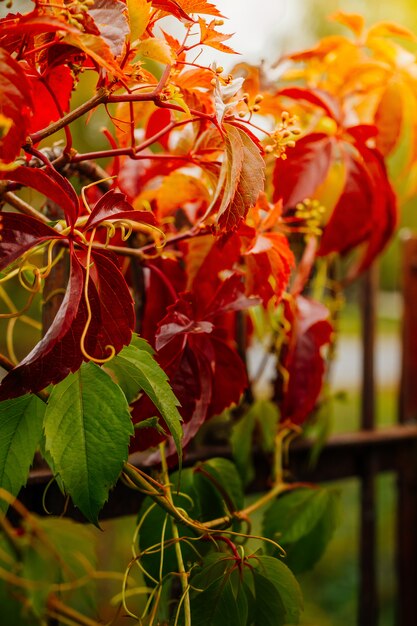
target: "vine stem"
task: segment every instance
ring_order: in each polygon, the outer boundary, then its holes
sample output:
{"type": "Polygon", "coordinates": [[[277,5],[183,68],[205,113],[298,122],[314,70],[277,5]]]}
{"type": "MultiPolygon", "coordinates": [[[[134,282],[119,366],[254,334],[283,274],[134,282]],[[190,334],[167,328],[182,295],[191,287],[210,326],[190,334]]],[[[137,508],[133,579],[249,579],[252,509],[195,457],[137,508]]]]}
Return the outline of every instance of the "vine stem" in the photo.
{"type": "Polygon", "coordinates": [[[20,212],[36,219],[45,223],[49,223],[50,220],[44,215],[10,191],[6,191],[6,192],[2,194],[2,199],[12,206],[20,212]]]}
{"type": "MultiPolygon", "coordinates": [[[[177,525],[174,519],[171,517],[172,532],[175,543],[174,545],[183,594],[184,599],[183,603],[184,607],[184,612],[185,626],[191,626],[191,613],[188,578],[188,574],[185,568],[177,525]]],[[[171,489],[169,481],[169,476],[165,452],[165,444],[163,441],[159,446],[161,457],[162,471],[167,497],[171,504],[174,506],[171,489]]]]}

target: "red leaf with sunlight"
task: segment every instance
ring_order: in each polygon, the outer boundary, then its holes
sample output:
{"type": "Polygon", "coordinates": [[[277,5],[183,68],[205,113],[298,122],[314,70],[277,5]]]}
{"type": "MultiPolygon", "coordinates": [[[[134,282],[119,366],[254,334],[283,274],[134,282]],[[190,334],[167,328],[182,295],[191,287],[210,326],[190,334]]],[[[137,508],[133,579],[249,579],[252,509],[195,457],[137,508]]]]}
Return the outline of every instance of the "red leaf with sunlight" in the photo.
{"type": "Polygon", "coordinates": [[[241,237],[243,258],[246,265],[246,294],[251,295],[256,295],[260,296],[265,307],[273,295],[280,300],[289,280],[291,271],[294,266],[294,256],[291,250],[286,236],[278,230],[281,221],[282,207],[279,202],[271,209],[265,198],[261,195],[259,203],[248,214],[248,224],[242,225],[237,234],[241,237]],[[261,208],[266,212],[265,217],[261,218],[261,208]]]}
{"type": "Polygon", "coordinates": [[[368,267],[385,246],[394,232],[397,221],[397,210],[395,196],[389,182],[382,158],[377,151],[358,143],[360,155],[345,154],[347,173],[346,183],[342,194],[324,230],[317,255],[324,256],[333,252],[346,253],[359,244],[365,243],[365,250],[360,261],[349,273],[349,278],[352,279],[368,267]]]}
{"type": "Polygon", "coordinates": [[[30,85],[23,70],[17,61],[10,56],[5,50],[0,49],[0,91],[1,95],[0,108],[0,161],[11,163],[19,153],[21,145],[25,143],[29,130],[33,104],[30,85]]]}
{"type": "Polygon", "coordinates": [[[322,303],[299,296],[294,300],[285,302],[284,315],[291,328],[287,336],[287,342],[280,359],[280,365],[287,373],[288,382],[284,383],[280,378],[276,384],[282,421],[289,420],[296,424],[302,424],[308,417],[315,407],[322,388],[325,369],[325,361],[322,352],[323,348],[331,342],[333,328],[329,320],[329,311],[322,303]]]}

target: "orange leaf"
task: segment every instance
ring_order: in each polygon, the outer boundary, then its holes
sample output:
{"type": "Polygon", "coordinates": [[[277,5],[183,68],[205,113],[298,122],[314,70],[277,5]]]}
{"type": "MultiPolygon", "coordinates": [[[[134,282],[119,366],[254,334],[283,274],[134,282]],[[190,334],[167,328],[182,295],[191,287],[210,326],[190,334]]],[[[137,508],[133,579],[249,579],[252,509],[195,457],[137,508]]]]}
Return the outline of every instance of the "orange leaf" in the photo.
{"type": "Polygon", "coordinates": [[[206,0],[180,0],[179,3],[186,13],[192,14],[194,13],[201,14],[210,15],[218,17],[223,17],[215,5],[211,3],[206,0]]]}
{"type": "Polygon", "coordinates": [[[343,25],[350,29],[358,38],[362,35],[365,23],[363,16],[358,14],[350,13],[346,13],[342,11],[339,11],[330,16],[329,20],[330,19],[343,25]]]}
{"type": "Polygon", "coordinates": [[[165,177],[157,193],[157,202],[159,217],[163,217],[174,214],[178,209],[192,207],[194,210],[203,208],[203,210],[207,207],[209,200],[209,195],[207,189],[199,179],[193,176],[176,171],[165,177]]]}
{"type": "Polygon", "coordinates": [[[208,25],[202,18],[199,18],[199,22],[201,34],[201,38],[200,43],[212,47],[222,52],[236,54],[236,52],[230,47],[224,44],[223,42],[228,40],[234,35],[221,33],[215,30],[216,20],[212,20],[208,25]]]}
{"type": "Polygon", "coordinates": [[[375,114],[374,122],[378,129],[378,134],[376,140],[376,146],[384,156],[389,155],[395,148],[400,138],[403,124],[403,107],[401,86],[393,79],[387,86],[382,96],[375,114]]]}

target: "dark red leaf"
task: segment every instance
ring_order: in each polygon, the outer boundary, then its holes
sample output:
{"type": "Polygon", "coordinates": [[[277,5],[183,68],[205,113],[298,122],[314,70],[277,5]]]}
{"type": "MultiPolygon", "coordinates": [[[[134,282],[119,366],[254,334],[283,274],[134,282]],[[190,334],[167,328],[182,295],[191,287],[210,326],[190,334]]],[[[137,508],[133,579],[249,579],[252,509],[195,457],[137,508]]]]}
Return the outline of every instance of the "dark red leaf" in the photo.
{"type": "Polygon", "coordinates": [[[303,137],[297,141],[295,147],[288,151],[286,160],[277,159],[273,174],[274,198],[275,202],[282,198],[284,208],[292,207],[306,199],[312,197],[316,189],[325,179],[332,161],[332,156],[335,139],[325,134],[315,133],[303,137]]]}
{"type": "Polygon", "coordinates": [[[33,105],[31,89],[25,74],[19,63],[4,50],[0,48],[0,91],[1,95],[0,110],[0,142],[0,160],[11,163],[20,152],[21,146],[25,143],[29,128],[33,105]]]}
{"type": "MultiPolygon", "coordinates": [[[[95,349],[90,355],[97,359],[103,359],[109,356],[110,350],[108,346],[112,346],[117,354],[125,346],[130,343],[135,325],[134,303],[131,294],[122,274],[116,264],[110,259],[109,255],[96,251],[92,251],[92,265],[90,269],[90,285],[95,288],[97,295],[97,305],[92,312],[94,319],[100,323],[95,336],[96,342],[95,349]]],[[[83,265],[85,262],[85,257],[79,253],[78,257],[83,259],[83,265]]]]}
{"type": "Polygon", "coordinates": [[[85,225],[84,230],[90,229],[99,226],[104,220],[123,220],[125,219],[155,225],[156,223],[154,215],[149,211],[136,211],[126,199],[126,195],[122,193],[110,190],[100,198],[94,207],[85,225]]]}
{"type": "MultiPolygon", "coordinates": [[[[88,316],[83,298],[84,278],[84,270],[74,255],[71,262],[71,269],[69,282],[65,296],[60,308],[51,326],[46,334],[28,355],[11,371],[7,374],[0,385],[0,401],[11,398],[20,396],[26,393],[36,393],[52,383],[57,383],[64,379],[69,373],[77,370],[81,365],[83,358],[80,348],[80,338],[88,316]]],[[[92,350],[95,344],[94,331],[91,335],[93,342],[93,346],[86,342],[86,348],[92,350]]]]}
{"type": "Polygon", "coordinates": [[[54,239],[61,238],[60,234],[52,228],[36,219],[29,216],[14,213],[4,212],[0,212],[0,270],[4,269],[28,250],[35,246],[47,241],[54,239]]]}
{"type": "Polygon", "coordinates": [[[75,223],[79,214],[78,202],[78,198],[71,184],[52,167],[48,167],[43,169],[21,166],[13,170],[5,172],[0,172],[0,178],[16,182],[25,186],[36,190],[50,199],[63,209],[68,225],[73,226],[75,223]]]}

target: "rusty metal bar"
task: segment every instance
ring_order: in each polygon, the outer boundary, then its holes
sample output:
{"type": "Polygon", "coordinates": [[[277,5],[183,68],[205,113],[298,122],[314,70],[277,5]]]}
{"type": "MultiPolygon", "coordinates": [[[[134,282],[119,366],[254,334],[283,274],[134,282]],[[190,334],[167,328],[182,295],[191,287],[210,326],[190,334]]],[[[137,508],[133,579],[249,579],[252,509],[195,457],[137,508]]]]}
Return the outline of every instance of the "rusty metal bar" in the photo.
{"type": "MultiPolygon", "coordinates": [[[[417,425],[391,427],[378,430],[347,433],[330,437],[313,469],[310,463],[310,457],[313,441],[306,439],[296,442],[291,446],[290,464],[287,470],[287,478],[296,481],[325,482],[359,476],[363,470],[363,461],[371,455],[375,458],[375,464],[377,472],[398,471],[404,464],[404,458],[411,454],[417,444],[417,425]]],[[[108,518],[137,513],[141,502],[141,495],[120,482],[110,494],[109,500],[104,509],[101,518],[108,518]]],[[[30,510],[40,514],[45,514],[42,505],[42,494],[53,476],[47,467],[39,467],[31,472],[27,487],[23,489],[19,497],[30,510]]],[[[266,491],[270,486],[271,467],[272,459],[257,451],[255,457],[256,476],[250,490],[254,492],[266,491]]],[[[204,446],[186,457],[185,465],[190,466],[198,460],[203,460],[215,456],[231,458],[230,446],[204,446]]],[[[65,503],[65,499],[57,487],[51,484],[46,495],[46,507],[54,514],[62,513],[65,503]]],[[[70,508],[67,514],[78,519],[82,519],[80,514],[74,509],[70,508]]],[[[136,461],[137,455],[131,455],[129,461],[135,465],[139,465],[136,461]]]]}
{"type": "MultiPolygon", "coordinates": [[[[401,463],[398,474],[397,529],[398,609],[397,620],[398,626],[415,626],[417,622],[417,596],[416,592],[417,570],[417,444],[402,454],[401,463]]],[[[402,236],[403,323],[402,328],[402,366],[399,401],[399,422],[403,424],[416,423],[417,411],[417,237],[412,235],[407,231],[403,231],[402,236]]]]}
{"type": "MultiPolygon", "coordinates": [[[[361,482],[360,513],[359,571],[358,626],[377,626],[378,620],[378,602],[376,552],[376,507],[375,494],[376,460],[372,452],[363,458],[360,474],[361,482]]],[[[366,430],[373,430],[375,426],[375,379],[374,372],[376,303],[379,277],[378,269],[375,264],[365,274],[362,284],[362,336],[363,356],[362,379],[361,412],[361,429],[366,430]]]]}

